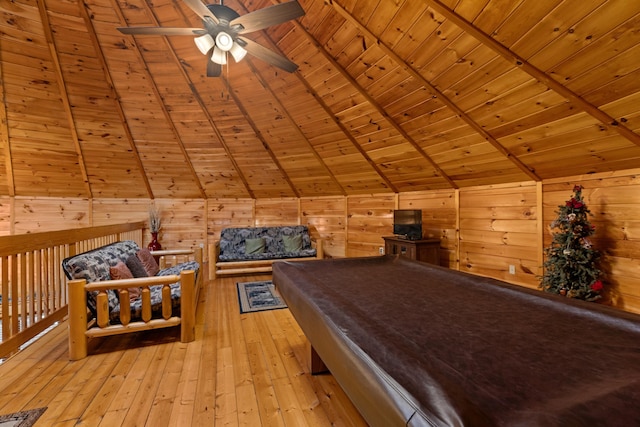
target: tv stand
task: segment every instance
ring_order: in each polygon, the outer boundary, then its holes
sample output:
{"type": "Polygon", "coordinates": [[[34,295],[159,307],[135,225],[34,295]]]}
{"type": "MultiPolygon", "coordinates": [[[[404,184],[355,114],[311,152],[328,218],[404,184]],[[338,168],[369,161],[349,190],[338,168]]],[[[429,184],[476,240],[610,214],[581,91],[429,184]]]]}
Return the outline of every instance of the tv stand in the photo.
{"type": "Polygon", "coordinates": [[[390,255],[397,255],[409,258],[415,260],[429,263],[439,265],[440,251],[440,239],[427,239],[411,240],[405,236],[397,236],[382,237],[385,241],[385,254],[390,255]]]}

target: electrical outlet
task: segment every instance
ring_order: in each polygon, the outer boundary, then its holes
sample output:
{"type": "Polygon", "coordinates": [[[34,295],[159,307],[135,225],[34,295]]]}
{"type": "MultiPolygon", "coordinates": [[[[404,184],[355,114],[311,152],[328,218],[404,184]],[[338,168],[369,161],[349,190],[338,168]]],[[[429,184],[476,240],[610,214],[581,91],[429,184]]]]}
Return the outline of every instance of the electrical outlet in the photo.
{"type": "Polygon", "coordinates": [[[509,274],[515,275],[516,272],[515,267],[514,265],[509,265],[509,274]]]}
{"type": "Polygon", "coordinates": [[[379,247],[379,253],[380,255],[384,255],[385,251],[384,252],[384,247],[379,247]]]}

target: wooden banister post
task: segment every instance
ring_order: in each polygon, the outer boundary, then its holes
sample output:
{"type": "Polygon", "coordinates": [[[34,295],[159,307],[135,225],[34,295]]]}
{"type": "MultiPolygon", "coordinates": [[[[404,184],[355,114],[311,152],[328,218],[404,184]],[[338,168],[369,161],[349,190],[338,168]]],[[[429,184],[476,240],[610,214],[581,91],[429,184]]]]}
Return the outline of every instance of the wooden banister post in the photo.
{"type": "Polygon", "coordinates": [[[320,239],[320,238],[316,240],[316,258],[321,259],[325,258],[324,257],[323,239],[320,239]]]}
{"type": "Polygon", "coordinates": [[[218,260],[219,250],[219,241],[215,240],[213,244],[208,244],[208,254],[209,272],[208,276],[209,280],[216,280],[216,264],[218,260]]]}
{"type": "MultiPolygon", "coordinates": [[[[197,275],[196,284],[196,295],[198,295],[202,287],[205,267],[204,264],[204,249],[202,246],[194,248],[194,257],[195,261],[199,264],[200,268],[199,274],[197,275]]],[[[197,300],[196,303],[197,306],[197,300]]]]}
{"type": "Polygon", "coordinates": [[[87,339],[85,333],[87,326],[87,312],[86,293],[84,287],[87,281],[83,279],[73,280],[68,282],[68,294],[69,338],[69,360],[78,360],[87,357],[87,339]]]}
{"type": "Polygon", "coordinates": [[[181,291],[180,305],[181,315],[181,342],[190,342],[195,340],[195,315],[196,301],[194,301],[195,273],[193,270],[185,270],[180,273],[181,291]]]}

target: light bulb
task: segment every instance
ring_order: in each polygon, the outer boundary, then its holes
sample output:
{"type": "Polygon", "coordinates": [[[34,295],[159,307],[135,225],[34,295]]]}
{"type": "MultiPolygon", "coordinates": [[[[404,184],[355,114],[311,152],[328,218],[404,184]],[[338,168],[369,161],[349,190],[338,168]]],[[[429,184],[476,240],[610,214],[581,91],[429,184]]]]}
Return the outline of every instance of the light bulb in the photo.
{"type": "Polygon", "coordinates": [[[216,46],[218,47],[225,52],[230,50],[233,45],[233,40],[230,35],[224,32],[219,32],[217,36],[216,37],[216,46]]]}

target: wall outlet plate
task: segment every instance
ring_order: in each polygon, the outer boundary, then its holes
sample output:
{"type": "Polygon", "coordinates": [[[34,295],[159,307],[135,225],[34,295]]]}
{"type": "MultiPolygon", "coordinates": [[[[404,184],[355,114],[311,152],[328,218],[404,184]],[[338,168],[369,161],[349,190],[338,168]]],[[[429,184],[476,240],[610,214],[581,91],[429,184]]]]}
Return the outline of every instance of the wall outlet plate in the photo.
{"type": "Polygon", "coordinates": [[[515,275],[516,271],[515,270],[515,266],[513,265],[509,265],[509,274],[515,275]]]}
{"type": "Polygon", "coordinates": [[[384,255],[384,247],[379,247],[379,253],[380,255],[384,255]]]}

